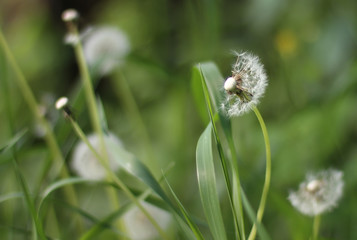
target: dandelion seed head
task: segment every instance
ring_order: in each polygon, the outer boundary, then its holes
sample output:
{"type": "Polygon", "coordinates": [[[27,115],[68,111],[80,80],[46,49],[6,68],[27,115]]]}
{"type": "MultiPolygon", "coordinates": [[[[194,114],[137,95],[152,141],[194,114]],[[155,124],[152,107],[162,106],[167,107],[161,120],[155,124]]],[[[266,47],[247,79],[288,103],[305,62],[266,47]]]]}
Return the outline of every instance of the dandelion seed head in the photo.
{"type": "Polygon", "coordinates": [[[93,28],[84,35],[83,36],[83,48],[85,57],[90,67],[98,71],[99,74],[105,75],[111,72],[115,67],[119,66],[123,63],[126,56],[130,51],[130,43],[126,34],[118,28],[109,26],[93,28]]]}
{"type": "MultiPolygon", "coordinates": [[[[96,157],[86,144],[82,140],[75,146],[74,151],[72,156],[71,167],[75,173],[79,176],[92,180],[103,180],[106,176],[106,172],[100,161],[96,157]]],[[[113,133],[109,133],[103,136],[106,147],[106,150],[108,153],[109,166],[112,171],[117,171],[119,168],[119,164],[116,162],[115,157],[111,154],[111,150],[107,146],[112,145],[116,145],[119,149],[123,147],[122,143],[113,133]]],[[[100,140],[97,134],[94,133],[87,136],[89,142],[98,153],[101,151],[100,140]]]]}
{"type": "Polygon", "coordinates": [[[340,171],[332,169],[328,169],[330,170],[321,171],[315,174],[308,174],[305,181],[300,184],[298,190],[290,192],[288,199],[289,199],[291,203],[297,210],[306,215],[315,216],[320,214],[331,210],[336,207],[338,202],[342,196],[344,183],[342,178],[344,174],[340,171]]]}
{"type": "Polygon", "coordinates": [[[260,61],[258,57],[252,54],[245,52],[235,53],[237,55],[237,59],[232,68],[232,76],[225,81],[224,88],[227,94],[225,99],[221,105],[221,108],[228,117],[239,116],[251,110],[251,108],[259,103],[259,99],[263,96],[267,85],[267,77],[263,66],[260,61]],[[232,81],[235,80],[235,83],[232,81]]]}
{"type": "MultiPolygon", "coordinates": [[[[149,240],[156,239],[160,236],[156,229],[143,213],[138,207],[134,207],[124,214],[123,219],[126,226],[127,233],[130,239],[137,240],[149,240]],[[137,230],[140,229],[140,231],[137,230]]],[[[167,230],[171,224],[172,218],[171,214],[153,205],[143,201],[140,202],[143,206],[154,219],[163,230],[167,230]]]]}

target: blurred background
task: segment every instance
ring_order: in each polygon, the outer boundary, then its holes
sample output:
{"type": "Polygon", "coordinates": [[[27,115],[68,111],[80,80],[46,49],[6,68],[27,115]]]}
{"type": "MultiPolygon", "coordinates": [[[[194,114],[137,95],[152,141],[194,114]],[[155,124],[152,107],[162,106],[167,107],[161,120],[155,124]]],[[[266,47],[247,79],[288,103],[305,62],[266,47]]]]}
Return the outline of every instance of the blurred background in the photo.
{"type": "MultiPolygon", "coordinates": [[[[61,115],[54,108],[55,99],[64,95],[71,99],[80,84],[79,74],[72,47],[63,43],[67,29],[61,18],[62,11],[68,8],[76,8],[81,16],[79,23],[80,30],[92,26],[111,25],[119,28],[126,33],[131,45],[130,53],[114,73],[97,78],[96,92],[101,98],[107,117],[109,129],[121,139],[126,148],[145,162],[150,156],[158,160],[159,172],[174,162],[174,166],[167,174],[168,180],[188,210],[199,217],[203,216],[198,193],[195,163],[195,150],[198,139],[207,124],[208,116],[204,111],[205,107],[196,103],[191,90],[191,68],[200,62],[213,61],[217,65],[225,78],[231,75],[231,65],[236,61],[231,51],[249,51],[259,56],[266,69],[269,79],[269,85],[259,107],[266,122],[271,141],[273,166],[271,189],[263,222],[273,239],[308,239],[311,233],[312,219],[295,211],[286,198],[289,191],[297,188],[307,172],[330,168],[343,170],[345,183],[344,195],[338,208],[322,217],[321,239],[357,239],[357,192],[357,109],[357,2],[352,0],[299,1],[267,0],[240,1],[208,0],[203,1],[137,0],[70,1],[42,0],[0,0],[0,24],[6,38],[38,101],[44,108],[68,162],[77,138],[61,115]],[[136,103],[134,107],[123,94],[120,82],[125,80],[136,103]]],[[[16,77],[4,62],[0,69],[2,78],[7,77],[10,101],[0,101],[0,147],[11,138],[8,114],[12,115],[14,130],[28,128],[30,132],[22,142],[19,152],[20,165],[30,185],[36,185],[38,170],[48,153],[39,128],[12,78],[16,77]]],[[[258,204],[264,179],[265,161],[264,143],[258,122],[252,112],[232,121],[243,187],[255,208],[258,204]]],[[[0,156],[1,195],[19,187],[13,176],[12,165],[6,156],[0,156]]],[[[79,101],[74,107],[77,120],[86,133],[91,133],[91,129],[86,106],[79,101]]],[[[8,231],[9,224],[5,207],[0,205],[0,234],[8,231]]],[[[19,221],[15,227],[23,227],[28,216],[18,209],[19,221]]]]}

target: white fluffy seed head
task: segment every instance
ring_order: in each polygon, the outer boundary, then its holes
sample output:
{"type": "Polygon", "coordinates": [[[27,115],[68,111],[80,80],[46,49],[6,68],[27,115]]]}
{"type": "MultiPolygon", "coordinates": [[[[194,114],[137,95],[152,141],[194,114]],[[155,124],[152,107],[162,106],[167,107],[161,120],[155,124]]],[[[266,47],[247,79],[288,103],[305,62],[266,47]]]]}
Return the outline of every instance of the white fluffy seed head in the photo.
{"type": "Polygon", "coordinates": [[[62,16],[62,20],[65,22],[70,22],[75,20],[79,18],[79,14],[77,10],[73,9],[66,9],[68,10],[63,11],[62,16]]]}
{"type": "Polygon", "coordinates": [[[251,54],[246,52],[236,53],[237,59],[235,63],[232,67],[232,77],[227,79],[224,85],[224,89],[229,92],[234,91],[233,84],[233,79],[239,79],[239,89],[246,91],[245,95],[249,95],[249,99],[247,99],[243,96],[238,96],[235,94],[227,94],[225,101],[221,104],[221,108],[225,114],[229,117],[239,116],[251,110],[251,108],[259,103],[259,99],[263,96],[267,85],[267,77],[263,66],[257,56],[251,54]]]}
{"type": "MultiPolygon", "coordinates": [[[[103,180],[106,176],[106,171],[100,162],[89,148],[85,142],[81,141],[76,144],[74,149],[72,157],[71,166],[72,170],[79,176],[92,180],[103,180]]],[[[119,165],[115,157],[117,157],[113,152],[113,147],[118,148],[123,148],[122,143],[113,133],[109,133],[103,136],[105,144],[106,150],[108,153],[109,166],[112,171],[116,171],[119,169],[119,165]]],[[[101,146],[99,136],[94,133],[87,136],[89,142],[97,152],[101,152],[101,146]]]]}
{"type": "Polygon", "coordinates": [[[101,27],[92,28],[83,35],[83,48],[85,57],[90,67],[100,74],[103,75],[109,74],[114,68],[122,64],[125,58],[131,50],[130,43],[127,36],[123,31],[116,27],[110,26],[103,26],[101,27]]]}
{"type": "MultiPolygon", "coordinates": [[[[128,211],[123,215],[123,220],[126,226],[127,233],[130,239],[137,240],[147,240],[156,239],[160,236],[156,229],[148,219],[138,207],[134,207],[128,211]],[[140,229],[140,231],[137,230],[140,229]]],[[[143,201],[140,201],[142,205],[151,216],[156,220],[158,224],[164,231],[168,229],[172,221],[172,217],[171,214],[153,205],[143,201]]]]}
{"type": "Polygon", "coordinates": [[[232,77],[228,77],[230,78],[227,78],[224,84],[224,89],[227,91],[231,91],[231,92],[235,90],[236,88],[236,80],[232,77]]]}
{"type": "Polygon", "coordinates": [[[315,216],[331,210],[336,207],[338,202],[342,196],[344,183],[342,178],[344,174],[340,171],[332,169],[328,169],[330,170],[321,171],[314,174],[308,174],[305,181],[300,184],[298,190],[290,192],[288,199],[295,208],[302,213],[309,216],[315,216]]]}
{"type": "Polygon", "coordinates": [[[61,109],[64,107],[68,104],[68,98],[66,97],[62,97],[58,99],[55,104],[56,109],[60,110],[61,109]]]}

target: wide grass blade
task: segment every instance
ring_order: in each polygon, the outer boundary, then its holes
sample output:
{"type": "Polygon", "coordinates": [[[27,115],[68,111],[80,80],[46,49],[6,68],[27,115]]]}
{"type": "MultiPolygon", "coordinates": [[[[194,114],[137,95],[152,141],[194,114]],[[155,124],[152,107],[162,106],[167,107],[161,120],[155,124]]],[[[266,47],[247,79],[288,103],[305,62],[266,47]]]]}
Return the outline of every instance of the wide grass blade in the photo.
{"type": "Polygon", "coordinates": [[[203,208],[211,231],[215,239],[222,240],[226,239],[226,234],[223,220],[220,207],[218,193],[216,183],[214,162],[213,158],[212,139],[212,124],[210,123],[202,134],[199,140],[197,145],[196,154],[197,174],[199,187],[203,208]]]}
{"type": "MultiPolygon", "coordinates": [[[[201,76],[199,80],[201,82],[205,98],[207,108],[212,125],[214,136],[221,162],[221,166],[223,171],[230,204],[232,211],[235,229],[236,229],[236,237],[239,239],[245,239],[244,225],[242,207],[240,200],[240,186],[238,168],[234,157],[230,163],[228,158],[226,158],[217,129],[216,123],[219,119],[220,121],[227,139],[231,139],[231,132],[230,123],[220,112],[217,108],[221,99],[223,96],[220,90],[221,83],[223,79],[219,72],[217,67],[212,63],[205,63],[194,68],[194,71],[199,71],[201,76]],[[232,186],[229,171],[230,165],[233,179],[233,183],[234,189],[232,186]]],[[[234,144],[229,144],[231,148],[232,157],[236,156],[234,146],[234,144]]]]}

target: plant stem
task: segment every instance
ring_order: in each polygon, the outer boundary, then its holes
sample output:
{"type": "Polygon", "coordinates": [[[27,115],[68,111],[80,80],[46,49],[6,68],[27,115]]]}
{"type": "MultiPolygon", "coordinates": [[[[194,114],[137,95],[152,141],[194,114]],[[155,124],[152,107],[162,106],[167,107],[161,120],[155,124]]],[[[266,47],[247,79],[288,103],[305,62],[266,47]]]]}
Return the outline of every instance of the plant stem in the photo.
{"type": "MultiPolygon", "coordinates": [[[[266,152],[266,163],[265,180],[264,184],[261,198],[259,206],[257,213],[257,221],[259,224],[262,220],[262,218],[264,213],[267,197],[269,191],[271,176],[271,152],[269,138],[266,126],[262,117],[258,109],[257,109],[254,105],[253,110],[260,124],[264,139],[266,152]]],[[[248,240],[254,240],[256,236],[257,230],[257,228],[255,224],[254,224],[250,233],[248,240]]]]}
{"type": "MultiPolygon", "coordinates": [[[[83,85],[90,115],[91,124],[99,139],[100,145],[100,152],[103,157],[104,161],[102,163],[105,168],[109,169],[109,158],[104,139],[103,130],[100,121],[100,117],[99,112],[91,79],[88,67],[85,59],[81,41],[79,41],[74,45],[74,49],[83,85]]],[[[119,208],[120,206],[118,197],[116,191],[113,189],[108,189],[108,196],[114,208],[119,208]]],[[[72,22],[70,26],[70,30],[72,34],[74,34],[76,38],[80,39],[80,38],[76,24],[72,22]]],[[[121,221],[118,221],[116,226],[124,232],[125,228],[121,221]]]]}
{"type": "Polygon", "coordinates": [[[135,196],[125,184],[111,171],[109,165],[105,164],[105,160],[93,147],[90,143],[85,136],[85,135],[79,126],[74,120],[72,117],[68,117],[71,123],[73,128],[80,139],[88,146],[91,151],[102,164],[104,167],[107,173],[108,178],[116,183],[118,187],[120,187],[123,191],[138,207],[144,214],[153,225],[159,233],[163,239],[165,239],[169,240],[169,238],[163,230],[155,220],[142,205],[135,196]]]}
{"type": "Polygon", "coordinates": [[[318,234],[320,226],[321,219],[321,215],[317,215],[314,217],[313,224],[313,235],[312,240],[317,240],[318,238],[318,234]]]}

